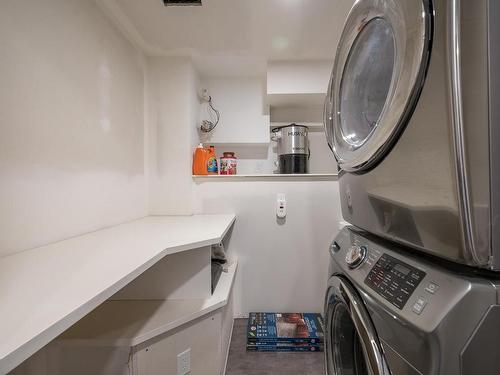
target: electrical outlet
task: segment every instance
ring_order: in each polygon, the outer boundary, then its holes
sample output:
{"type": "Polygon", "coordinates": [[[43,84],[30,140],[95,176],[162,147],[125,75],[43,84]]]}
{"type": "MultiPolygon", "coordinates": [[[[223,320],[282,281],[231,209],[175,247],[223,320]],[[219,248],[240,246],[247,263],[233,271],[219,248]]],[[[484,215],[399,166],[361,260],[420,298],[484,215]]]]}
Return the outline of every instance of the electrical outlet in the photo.
{"type": "Polygon", "coordinates": [[[286,205],[286,197],[284,193],[279,193],[281,194],[277,194],[276,213],[277,217],[281,219],[283,219],[285,218],[287,214],[286,205]]]}
{"type": "Polygon", "coordinates": [[[177,355],[177,375],[183,375],[188,374],[191,372],[190,359],[190,353],[191,349],[190,348],[177,355]]]}

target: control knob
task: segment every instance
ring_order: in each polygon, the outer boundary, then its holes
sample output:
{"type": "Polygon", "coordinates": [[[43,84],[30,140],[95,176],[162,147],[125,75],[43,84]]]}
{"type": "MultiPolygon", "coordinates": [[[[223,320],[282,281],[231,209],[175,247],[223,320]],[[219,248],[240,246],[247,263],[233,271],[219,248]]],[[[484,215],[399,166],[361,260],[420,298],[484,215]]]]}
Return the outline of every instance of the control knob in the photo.
{"type": "Polygon", "coordinates": [[[353,245],[348,249],[345,260],[349,268],[353,269],[358,267],[362,264],[366,257],[367,253],[367,249],[365,246],[361,246],[353,245]]]}

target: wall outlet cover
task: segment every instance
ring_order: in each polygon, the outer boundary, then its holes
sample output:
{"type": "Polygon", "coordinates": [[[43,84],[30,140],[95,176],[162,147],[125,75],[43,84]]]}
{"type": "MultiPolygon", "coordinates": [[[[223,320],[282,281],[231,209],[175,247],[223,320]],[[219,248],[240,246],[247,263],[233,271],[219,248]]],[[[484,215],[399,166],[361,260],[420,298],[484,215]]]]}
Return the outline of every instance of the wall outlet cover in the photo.
{"type": "Polygon", "coordinates": [[[190,348],[179,354],[177,356],[177,375],[185,375],[190,373],[191,372],[190,359],[190,353],[191,349],[190,348]]]}
{"type": "Polygon", "coordinates": [[[277,194],[276,210],[276,214],[278,218],[282,219],[286,217],[287,213],[286,201],[286,197],[284,193],[277,194]]]}

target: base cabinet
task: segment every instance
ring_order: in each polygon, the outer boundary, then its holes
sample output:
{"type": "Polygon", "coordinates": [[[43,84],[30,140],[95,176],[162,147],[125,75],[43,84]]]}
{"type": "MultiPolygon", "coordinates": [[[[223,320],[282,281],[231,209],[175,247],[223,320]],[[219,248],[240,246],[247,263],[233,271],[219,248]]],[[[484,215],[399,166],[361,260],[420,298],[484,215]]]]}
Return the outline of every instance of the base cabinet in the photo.
{"type": "Polygon", "coordinates": [[[222,353],[221,340],[221,314],[217,313],[212,316],[200,320],[192,325],[170,335],[152,340],[144,345],[139,346],[134,354],[135,363],[137,370],[134,374],[141,375],[154,375],[177,374],[177,355],[187,350],[190,350],[190,356],[191,374],[195,374],[218,375],[222,374],[220,365],[222,353]]]}
{"type": "Polygon", "coordinates": [[[190,349],[190,359],[191,375],[223,375],[225,371],[225,365],[227,357],[233,321],[232,303],[228,303],[226,306],[207,315],[154,338],[135,347],[117,347],[93,345],[84,342],[54,341],[10,373],[12,375],[177,375],[177,355],[190,349]]]}
{"type": "Polygon", "coordinates": [[[209,246],[167,257],[149,269],[114,296],[99,306],[11,372],[10,375],[178,375],[178,355],[189,350],[190,375],[224,375],[233,323],[233,299],[232,288],[237,268],[237,261],[232,262],[221,275],[214,291],[210,293],[211,275],[210,268],[211,252],[209,246]]]}

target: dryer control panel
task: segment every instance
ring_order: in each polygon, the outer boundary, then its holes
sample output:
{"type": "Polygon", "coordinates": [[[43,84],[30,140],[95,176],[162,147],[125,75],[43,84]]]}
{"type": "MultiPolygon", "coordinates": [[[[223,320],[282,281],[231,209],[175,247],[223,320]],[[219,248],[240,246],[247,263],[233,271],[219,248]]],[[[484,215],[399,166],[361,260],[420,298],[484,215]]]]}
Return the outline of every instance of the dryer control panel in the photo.
{"type": "Polygon", "coordinates": [[[398,308],[402,309],[412,294],[425,276],[426,273],[399,260],[387,254],[383,254],[372,268],[364,281],[364,283],[383,297],[389,302],[398,308]]]}

